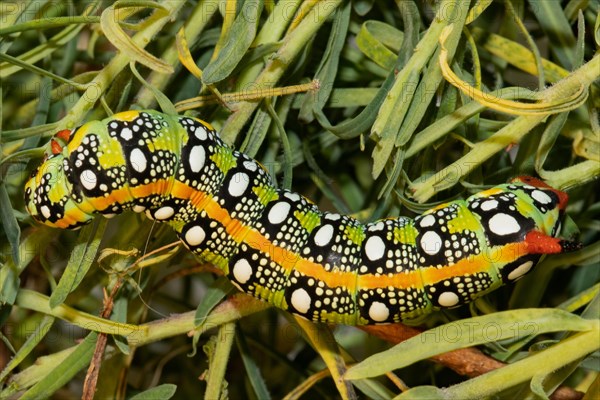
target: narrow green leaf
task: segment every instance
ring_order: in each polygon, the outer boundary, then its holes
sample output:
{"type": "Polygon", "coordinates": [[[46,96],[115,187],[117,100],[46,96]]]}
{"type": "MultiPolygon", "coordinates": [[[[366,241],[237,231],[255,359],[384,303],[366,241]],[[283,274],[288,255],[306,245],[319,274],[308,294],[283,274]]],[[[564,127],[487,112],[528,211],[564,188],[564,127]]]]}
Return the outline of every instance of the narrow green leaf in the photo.
{"type": "Polygon", "coordinates": [[[562,341],[555,345],[509,365],[489,372],[485,374],[442,390],[446,398],[475,399],[485,398],[531,379],[536,375],[550,373],[600,348],[600,332],[597,319],[592,325],[592,330],[579,333],[562,341]]]}
{"type": "Polygon", "coordinates": [[[86,226],[81,229],[81,233],[75,246],[65,270],[62,275],[60,281],[50,297],[50,307],[53,308],[63,303],[67,297],[81,282],[95,259],[97,251],[103,236],[108,220],[104,218],[99,218],[93,223],[86,226]]]}
{"type": "Polygon", "coordinates": [[[147,400],[168,399],[172,398],[177,390],[177,386],[173,384],[163,384],[146,390],[131,397],[130,400],[147,400]]]}
{"type": "Polygon", "coordinates": [[[315,110],[315,116],[324,129],[328,130],[337,136],[341,139],[349,139],[354,138],[368,131],[377,117],[379,108],[383,102],[393,84],[395,77],[394,71],[391,71],[388,75],[371,101],[358,115],[350,119],[336,125],[332,125],[322,110],[315,110]]]}
{"type": "Polygon", "coordinates": [[[600,46],[600,13],[596,13],[596,18],[594,26],[594,38],[597,46],[600,46]]]}
{"type": "MultiPolygon", "coordinates": [[[[32,65],[50,55],[56,51],[62,49],[64,45],[79,33],[86,24],[79,24],[69,25],[58,33],[41,44],[18,56],[19,60],[27,64],[32,65]]],[[[22,69],[19,65],[12,64],[8,62],[2,62],[0,65],[0,79],[3,79],[22,69]]],[[[88,7],[84,13],[84,17],[94,12],[100,2],[96,1],[88,7]]],[[[24,14],[32,15],[33,10],[24,14]]]]}
{"type": "Polygon", "coordinates": [[[543,384],[545,379],[547,375],[543,374],[535,374],[531,380],[530,385],[531,392],[533,392],[539,400],[540,399],[545,400],[549,400],[549,398],[544,389],[544,385],[543,384]]]}
{"type": "Polygon", "coordinates": [[[254,40],[263,6],[263,2],[259,0],[250,0],[242,3],[241,10],[235,19],[228,34],[229,35],[223,47],[216,58],[204,68],[202,77],[203,83],[208,85],[216,83],[228,77],[244,56],[254,40]]]}
{"type": "Polygon", "coordinates": [[[237,331],[236,336],[236,340],[237,346],[243,361],[250,384],[254,391],[255,397],[262,400],[267,400],[271,398],[269,391],[261,374],[259,365],[250,354],[243,332],[237,331]]]}
{"type": "MultiPolygon", "coordinates": [[[[269,99],[265,99],[265,108],[272,120],[279,135],[280,141],[282,146],[284,159],[283,164],[283,174],[282,189],[291,190],[292,182],[292,168],[293,166],[291,149],[287,135],[280,117],[273,107],[269,99]]],[[[289,103],[290,99],[288,98],[281,101],[289,103]]]]}
{"type": "Polygon", "coordinates": [[[2,221],[3,228],[11,248],[12,258],[15,265],[20,265],[20,260],[19,249],[20,235],[21,231],[14,214],[10,199],[5,187],[4,182],[0,182],[0,221],[2,221]]]}
{"type": "Polygon", "coordinates": [[[356,395],[350,382],[343,378],[347,370],[345,362],[335,339],[329,327],[323,324],[315,324],[301,317],[294,316],[295,321],[302,330],[303,334],[312,347],[317,351],[327,366],[330,372],[338,391],[343,399],[355,399],[356,395]]]}
{"type": "Polygon", "coordinates": [[[36,328],[27,339],[25,343],[21,346],[17,352],[0,373],[0,383],[4,381],[10,372],[20,365],[20,364],[44,338],[52,326],[56,318],[46,315],[44,317],[36,328]]]}
{"type": "Polygon", "coordinates": [[[31,365],[19,372],[11,376],[5,388],[0,393],[0,398],[5,399],[9,398],[18,392],[22,392],[36,384],[43,378],[52,372],[56,366],[62,364],[77,348],[77,346],[73,346],[62,350],[60,350],[48,355],[38,357],[35,363],[31,365]]]}
{"type": "Polygon", "coordinates": [[[0,269],[0,304],[14,304],[16,298],[19,292],[20,282],[19,276],[25,268],[40,252],[47,244],[53,238],[54,234],[51,229],[40,229],[34,231],[27,235],[19,245],[20,258],[21,264],[15,265],[12,258],[4,265],[0,269]]]}
{"type": "Polygon", "coordinates": [[[162,111],[168,114],[173,115],[178,115],[177,111],[174,105],[166,95],[156,88],[148,83],[139,73],[136,68],[134,62],[130,63],[130,68],[135,77],[155,96],[157,102],[161,108],[162,111]]]}
{"type": "Polygon", "coordinates": [[[360,51],[376,63],[385,69],[390,70],[394,68],[397,57],[396,53],[400,50],[404,34],[403,32],[381,21],[371,20],[363,23],[359,32],[356,38],[356,43],[360,51]]]}
{"type": "Polygon", "coordinates": [[[92,357],[97,339],[97,333],[91,332],[86,337],[63,362],[55,366],[55,368],[21,396],[20,399],[25,400],[44,398],[48,397],[72,379],[74,375],[88,365],[92,357]]]}
{"type": "Polygon", "coordinates": [[[334,82],[338,72],[339,60],[346,41],[346,37],[350,20],[350,1],[346,5],[336,11],[335,17],[325,52],[314,78],[319,80],[320,84],[320,89],[316,93],[305,96],[300,112],[299,118],[305,122],[310,122],[314,117],[313,112],[313,108],[321,110],[329,98],[334,87],[334,82]]]}
{"type": "MultiPolygon", "coordinates": [[[[405,392],[394,398],[394,400],[402,400],[406,399],[415,400],[448,400],[444,394],[442,389],[440,389],[434,386],[418,386],[411,389],[405,392]]],[[[466,400],[465,398],[460,400],[466,400]]]]}
{"type": "Polygon", "coordinates": [[[235,290],[227,277],[220,277],[212,283],[210,287],[207,290],[196,310],[194,317],[194,326],[201,326],[206,320],[211,311],[230,293],[235,290]]]}
{"type": "Polygon", "coordinates": [[[537,149],[535,161],[535,167],[536,171],[542,171],[544,163],[556,140],[560,134],[565,123],[567,121],[568,113],[561,113],[550,118],[547,124],[537,149]]]}
{"type": "MultiPolygon", "coordinates": [[[[113,310],[110,319],[113,321],[121,323],[127,323],[127,315],[129,300],[126,296],[119,296],[114,302],[113,310]]],[[[124,354],[129,355],[130,353],[130,349],[129,344],[126,337],[119,335],[113,335],[114,341],[118,349],[124,354]]]]}
{"type": "Polygon", "coordinates": [[[576,65],[576,40],[571,29],[569,22],[564,13],[560,2],[552,1],[536,1],[530,0],[531,9],[536,16],[539,24],[541,25],[542,29],[553,45],[550,47],[565,69],[570,70],[576,65]]]}
{"type": "Polygon", "coordinates": [[[587,331],[595,328],[596,322],[583,319],[570,313],[556,309],[524,309],[501,312],[452,322],[424,332],[401,343],[388,350],[370,357],[349,369],[346,375],[346,379],[357,379],[381,375],[389,371],[404,367],[420,360],[457,349],[508,339],[513,339],[526,335],[560,331],[587,331]]]}
{"type": "MultiPolygon", "coordinates": [[[[126,2],[119,2],[107,8],[102,13],[100,19],[100,25],[107,38],[115,47],[128,56],[129,59],[140,63],[153,70],[164,73],[169,74],[174,72],[173,67],[166,62],[154,56],[135,43],[133,39],[125,33],[119,24],[123,17],[131,15],[135,12],[137,7],[134,5],[129,6],[126,2]]],[[[154,13],[150,19],[154,20],[167,19],[170,17],[167,9],[158,3],[149,1],[144,3],[146,7],[154,8],[154,13]]]]}

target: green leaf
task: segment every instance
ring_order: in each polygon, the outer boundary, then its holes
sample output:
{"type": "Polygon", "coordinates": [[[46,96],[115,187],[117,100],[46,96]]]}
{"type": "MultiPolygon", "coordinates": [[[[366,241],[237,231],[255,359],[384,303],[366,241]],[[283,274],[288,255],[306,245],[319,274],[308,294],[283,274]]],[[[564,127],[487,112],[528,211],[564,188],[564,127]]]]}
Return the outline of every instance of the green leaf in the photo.
{"type": "Polygon", "coordinates": [[[40,229],[34,231],[27,235],[19,245],[20,258],[21,264],[15,265],[12,258],[4,265],[0,269],[0,304],[13,304],[18,294],[20,282],[19,276],[30,262],[44,249],[49,241],[51,241],[55,233],[50,229],[40,229]]]}
{"type": "Polygon", "coordinates": [[[373,355],[349,369],[345,377],[349,379],[357,379],[381,375],[385,373],[433,356],[462,348],[509,339],[515,339],[525,335],[562,331],[587,331],[595,328],[596,322],[583,319],[570,313],[556,309],[523,309],[519,310],[501,312],[452,322],[424,332],[401,343],[386,351],[373,355]]]}
{"type": "Polygon", "coordinates": [[[363,23],[359,32],[356,38],[356,43],[359,49],[364,54],[386,70],[393,70],[397,58],[397,54],[401,47],[404,35],[403,32],[383,22],[374,20],[370,20],[363,23]]]}
{"type": "Polygon", "coordinates": [[[600,346],[600,332],[597,319],[593,324],[592,330],[579,333],[562,341],[557,344],[523,359],[501,368],[489,372],[485,374],[456,385],[443,389],[446,398],[484,398],[512,387],[529,380],[540,374],[548,374],[561,368],[568,364],[581,358],[588,354],[598,350],[600,346]]]}
{"type": "Polygon", "coordinates": [[[25,343],[21,346],[17,352],[0,373],[0,382],[3,382],[11,371],[17,367],[34,349],[44,338],[52,326],[56,318],[49,316],[45,316],[36,328],[27,339],[25,343]]]}
{"type": "Polygon", "coordinates": [[[207,290],[196,310],[194,317],[194,325],[200,327],[205,321],[210,313],[226,296],[234,290],[232,285],[227,277],[221,277],[212,283],[212,285],[207,290]]]}
{"type": "MultiPolygon", "coordinates": [[[[81,23],[68,26],[55,35],[49,38],[41,44],[20,55],[18,59],[24,63],[32,65],[50,55],[60,49],[80,32],[86,23],[81,23]]],[[[21,70],[21,66],[5,62],[0,62],[0,79],[3,79],[21,70]]],[[[95,11],[99,2],[93,3],[84,11],[84,17],[95,11]]],[[[31,15],[34,11],[24,12],[24,15],[31,15]]],[[[30,21],[30,23],[39,24],[44,24],[38,21],[30,21]]]]}
{"type": "Polygon", "coordinates": [[[317,93],[304,96],[304,100],[301,108],[299,118],[306,123],[313,120],[313,108],[321,110],[329,98],[334,87],[334,82],[337,75],[340,57],[346,41],[346,37],[350,20],[350,1],[345,6],[337,11],[335,17],[325,52],[314,78],[319,80],[320,84],[320,88],[317,93]]]}
{"type": "Polygon", "coordinates": [[[66,268],[57,286],[50,297],[50,307],[53,308],[63,303],[69,294],[78,287],[84,277],[94,261],[107,224],[108,220],[104,218],[99,218],[97,223],[90,224],[82,228],[76,244],[74,248],[66,268]]]}
{"type": "Polygon", "coordinates": [[[259,0],[250,0],[242,3],[242,8],[233,23],[228,33],[228,36],[216,59],[211,62],[204,68],[202,77],[203,83],[208,85],[216,83],[228,77],[244,56],[254,40],[263,6],[263,2],[259,0]]]}
{"type": "Polygon", "coordinates": [[[177,389],[177,386],[173,384],[163,384],[146,390],[131,397],[130,400],[148,400],[165,399],[169,399],[173,397],[177,389]]]}
{"type": "Polygon", "coordinates": [[[267,400],[271,398],[271,396],[265,383],[265,381],[260,372],[260,363],[257,363],[250,353],[243,332],[238,331],[236,335],[236,342],[251,386],[254,391],[254,394],[257,399],[262,399],[267,400]]]}
{"type": "MultiPolygon", "coordinates": [[[[123,31],[119,23],[124,18],[131,15],[137,11],[138,5],[129,5],[128,2],[117,2],[103,11],[100,20],[100,25],[108,40],[118,49],[125,54],[132,60],[140,63],[153,70],[164,73],[169,74],[174,72],[173,67],[166,62],[154,56],[135,43],[133,39],[123,31]]],[[[154,2],[149,1],[144,3],[145,7],[154,8],[154,14],[148,20],[168,19],[170,17],[166,8],[159,4],[154,2]]]]}
{"type": "Polygon", "coordinates": [[[130,63],[130,68],[135,77],[155,96],[157,102],[161,108],[162,112],[172,115],[176,115],[178,114],[174,105],[165,94],[148,83],[139,73],[136,68],[134,62],[130,63]]]}
{"type": "Polygon", "coordinates": [[[19,248],[20,236],[21,231],[14,214],[10,199],[5,187],[4,182],[0,182],[0,222],[1,220],[7,238],[11,248],[13,261],[16,266],[20,264],[19,248]]]}
{"type": "Polygon", "coordinates": [[[57,365],[37,383],[23,394],[19,399],[26,400],[42,398],[46,398],[59,389],[73,378],[73,376],[89,364],[94,351],[97,339],[97,333],[91,331],[82,342],[78,344],[73,352],[61,363],[57,365]]]}
{"type": "Polygon", "coordinates": [[[447,400],[447,399],[442,390],[434,386],[418,386],[411,389],[405,392],[394,398],[394,400],[401,400],[405,399],[418,400],[447,400]]]}
{"type": "Polygon", "coordinates": [[[561,62],[562,66],[569,70],[573,68],[576,63],[576,40],[571,29],[570,24],[565,15],[561,6],[560,2],[550,1],[536,1],[531,3],[531,9],[536,16],[539,23],[542,29],[553,45],[549,48],[561,62]]]}
{"type": "Polygon", "coordinates": [[[339,392],[343,399],[352,399],[356,397],[354,390],[349,381],[343,378],[344,374],[347,371],[344,359],[332,333],[329,327],[323,324],[315,324],[301,317],[294,316],[295,321],[302,330],[302,333],[309,343],[321,357],[329,370],[339,392]]]}
{"type": "MultiPolygon", "coordinates": [[[[114,302],[113,310],[110,319],[113,321],[123,323],[127,323],[127,315],[129,300],[126,296],[119,296],[114,302]]],[[[128,343],[127,338],[121,335],[114,335],[113,338],[116,345],[119,350],[124,354],[129,355],[130,353],[130,348],[128,343]]]]}

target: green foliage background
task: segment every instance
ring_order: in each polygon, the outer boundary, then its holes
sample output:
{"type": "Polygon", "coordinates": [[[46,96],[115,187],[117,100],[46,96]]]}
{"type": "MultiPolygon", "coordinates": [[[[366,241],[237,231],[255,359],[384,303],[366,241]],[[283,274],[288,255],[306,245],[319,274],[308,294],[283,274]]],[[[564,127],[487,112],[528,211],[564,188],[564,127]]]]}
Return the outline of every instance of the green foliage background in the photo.
{"type": "Polygon", "coordinates": [[[80,397],[90,363],[100,368],[95,398],[259,398],[356,398],[478,398],[495,395],[507,398],[546,398],[562,385],[564,398],[577,398],[577,389],[591,398],[599,393],[599,321],[600,207],[597,179],[600,174],[599,0],[403,1],[183,1],[56,2],[39,0],[0,3],[1,154],[0,210],[0,321],[2,328],[0,398],[80,397]],[[415,215],[436,204],[473,193],[521,174],[536,175],[571,195],[563,236],[579,235],[585,247],[578,252],[547,258],[526,278],[456,311],[433,314],[421,324],[430,330],[395,347],[356,328],[314,325],[231,290],[230,285],[180,247],[164,247],[177,240],[171,231],[131,213],[96,222],[77,232],[55,230],[34,224],[23,209],[23,184],[56,131],[135,107],[196,115],[218,128],[225,140],[263,163],[280,185],[308,196],[325,209],[353,215],[366,222],[386,216],[415,215]],[[469,379],[425,358],[473,345],[509,366],[469,379]],[[100,318],[105,290],[115,302],[109,319],[100,318]],[[99,338],[109,338],[105,350],[98,346],[99,338]]]}

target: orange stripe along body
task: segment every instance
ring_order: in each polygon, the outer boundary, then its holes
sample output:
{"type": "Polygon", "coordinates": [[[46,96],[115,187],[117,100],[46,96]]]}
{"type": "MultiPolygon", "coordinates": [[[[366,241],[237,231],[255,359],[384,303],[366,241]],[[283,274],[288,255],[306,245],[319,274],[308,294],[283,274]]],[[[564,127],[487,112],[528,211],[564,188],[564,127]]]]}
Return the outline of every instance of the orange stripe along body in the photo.
{"type": "Polygon", "coordinates": [[[558,253],[568,249],[571,243],[555,238],[560,228],[559,216],[566,205],[567,195],[533,178],[520,178],[461,200],[443,204],[414,219],[402,217],[363,224],[351,217],[322,211],[301,195],[274,187],[269,175],[258,162],[224,144],[210,125],[195,118],[168,115],[153,111],[126,111],[101,121],[91,121],[74,130],[67,139],[64,133],[53,139],[52,152],[26,185],[25,193],[27,209],[36,220],[58,228],[76,228],[88,222],[98,213],[109,216],[128,210],[145,213],[149,218],[171,225],[187,248],[220,268],[239,289],[276,306],[312,320],[353,325],[396,322],[415,318],[432,310],[464,304],[524,275],[538,262],[542,254],[558,253]]]}

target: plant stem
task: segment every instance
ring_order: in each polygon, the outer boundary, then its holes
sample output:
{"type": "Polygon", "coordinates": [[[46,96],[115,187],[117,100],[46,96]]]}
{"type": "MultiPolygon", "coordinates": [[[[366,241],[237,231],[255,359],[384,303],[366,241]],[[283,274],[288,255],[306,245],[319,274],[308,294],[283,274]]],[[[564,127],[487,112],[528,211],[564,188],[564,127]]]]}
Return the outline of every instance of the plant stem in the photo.
{"type": "MultiPolygon", "coordinates": [[[[84,118],[86,113],[91,110],[95,103],[103,94],[119,73],[129,64],[130,60],[129,56],[123,53],[118,53],[94,79],[88,84],[88,88],[60,123],[58,129],[72,129],[84,118]]],[[[141,48],[144,48],[152,39],[157,34],[161,31],[165,24],[169,22],[171,18],[161,18],[153,21],[142,30],[133,36],[132,41],[141,48]]],[[[162,3],[169,16],[174,17],[182,6],[186,3],[184,0],[173,0],[162,3]]]]}
{"type": "MultiPolygon", "coordinates": [[[[438,192],[452,186],[459,180],[498,152],[503,150],[512,143],[517,143],[537,125],[545,119],[546,115],[524,115],[516,118],[510,123],[489,138],[478,143],[463,157],[424,181],[412,185],[414,196],[419,202],[424,202],[438,192]]],[[[567,97],[580,90],[582,86],[587,89],[599,76],[600,66],[600,55],[596,55],[587,63],[553,86],[541,93],[546,102],[554,101],[567,97]]]]}
{"type": "MultiPolygon", "coordinates": [[[[269,61],[263,70],[258,76],[255,81],[255,87],[266,89],[274,87],[282,77],[287,68],[295,58],[299,55],[311,38],[342,2],[342,0],[321,1],[309,12],[299,25],[284,38],[283,44],[279,49],[275,56],[269,61]]],[[[254,101],[241,103],[235,113],[231,115],[223,127],[221,132],[221,136],[226,143],[233,143],[238,133],[246,123],[254,111],[258,107],[259,102],[254,101]]]]}

